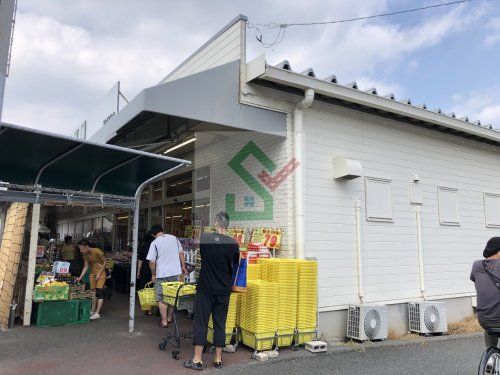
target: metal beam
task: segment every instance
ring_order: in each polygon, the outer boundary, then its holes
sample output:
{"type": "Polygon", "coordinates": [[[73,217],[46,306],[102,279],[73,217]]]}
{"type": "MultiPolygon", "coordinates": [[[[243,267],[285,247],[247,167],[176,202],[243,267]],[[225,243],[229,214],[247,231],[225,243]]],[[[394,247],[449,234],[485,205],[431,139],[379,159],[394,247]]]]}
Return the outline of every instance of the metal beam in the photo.
{"type": "Polygon", "coordinates": [[[91,193],[94,193],[97,185],[104,176],[122,167],[123,166],[128,164],[140,158],[142,156],[138,155],[111,168],[100,174],[96,179],[92,187],[91,193]]]}
{"type": "Polygon", "coordinates": [[[47,168],[68,155],[84,146],[84,144],[80,143],[65,152],[54,158],[50,161],[40,168],[35,179],[34,186],[38,186],[41,177],[43,173],[46,169],[47,168]]]}
{"type": "Polygon", "coordinates": [[[0,190],[0,202],[14,202],[37,203],[45,205],[69,205],[67,204],[86,206],[101,206],[123,208],[130,209],[134,207],[134,202],[131,198],[129,199],[102,197],[96,195],[94,196],[78,195],[55,193],[41,193],[25,191],[4,190],[0,190]]]}

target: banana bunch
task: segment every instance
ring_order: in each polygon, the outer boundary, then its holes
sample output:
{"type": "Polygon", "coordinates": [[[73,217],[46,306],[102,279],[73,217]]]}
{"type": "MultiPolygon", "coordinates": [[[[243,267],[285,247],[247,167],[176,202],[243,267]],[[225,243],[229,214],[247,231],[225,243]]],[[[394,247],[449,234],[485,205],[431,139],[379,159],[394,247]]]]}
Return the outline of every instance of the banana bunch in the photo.
{"type": "Polygon", "coordinates": [[[65,282],[56,281],[53,281],[43,284],[43,287],[47,289],[49,289],[55,287],[63,287],[69,285],[65,282]]]}

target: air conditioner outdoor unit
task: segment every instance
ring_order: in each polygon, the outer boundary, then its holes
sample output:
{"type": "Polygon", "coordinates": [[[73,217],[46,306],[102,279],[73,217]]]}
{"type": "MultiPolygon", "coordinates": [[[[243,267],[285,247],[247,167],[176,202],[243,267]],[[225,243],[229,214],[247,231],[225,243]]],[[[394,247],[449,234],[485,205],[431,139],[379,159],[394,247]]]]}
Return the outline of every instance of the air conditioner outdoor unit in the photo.
{"type": "Polygon", "coordinates": [[[433,302],[411,302],[408,304],[409,322],[409,331],[423,334],[446,333],[447,331],[447,315],[445,303],[433,302]]]}
{"type": "Polygon", "coordinates": [[[383,340],[387,338],[388,316],[388,307],[381,305],[350,305],[348,309],[347,332],[347,338],[354,339],[359,341],[376,340],[383,340]]]}

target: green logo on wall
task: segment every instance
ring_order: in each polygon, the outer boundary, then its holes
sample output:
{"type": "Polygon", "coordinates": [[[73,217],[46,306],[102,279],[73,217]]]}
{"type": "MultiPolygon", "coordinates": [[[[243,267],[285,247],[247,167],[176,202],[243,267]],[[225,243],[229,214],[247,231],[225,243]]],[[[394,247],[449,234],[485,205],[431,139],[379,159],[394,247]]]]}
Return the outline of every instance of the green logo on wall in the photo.
{"type": "Polygon", "coordinates": [[[235,194],[226,194],[226,210],[232,220],[242,221],[255,220],[272,220],[273,216],[274,200],[271,194],[262,186],[260,182],[245,169],[242,164],[247,157],[252,155],[271,173],[276,170],[276,165],[252,140],[244,146],[242,150],[231,159],[228,164],[231,169],[264,201],[264,210],[260,211],[236,211],[235,194]]]}

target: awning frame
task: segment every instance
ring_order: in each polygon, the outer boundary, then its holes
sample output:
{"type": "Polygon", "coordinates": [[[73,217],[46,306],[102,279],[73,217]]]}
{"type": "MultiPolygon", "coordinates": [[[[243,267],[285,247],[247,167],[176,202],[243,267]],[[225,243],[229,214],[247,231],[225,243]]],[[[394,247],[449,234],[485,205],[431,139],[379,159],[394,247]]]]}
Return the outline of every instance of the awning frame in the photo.
{"type": "MultiPolygon", "coordinates": [[[[36,223],[31,230],[29,264],[29,271],[34,269],[38,231],[39,209],[41,204],[49,204],[120,207],[133,210],[132,245],[133,252],[131,264],[130,298],[129,311],[129,332],[134,332],[135,314],[135,301],[138,242],[139,209],[142,192],[146,186],[165,177],[172,172],[191,164],[191,161],[129,149],[117,146],[86,141],[48,133],[43,131],[28,129],[14,125],[1,123],[0,128],[0,136],[10,129],[60,139],[65,142],[69,141],[76,144],[42,164],[38,165],[38,170],[34,169],[35,174],[28,175],[34,183],[28,185],[5,182],[0,180],[0,202],[24,202],[34,204],[32,221],[36,223]],[[122,160],[128,155],[124,155],[118,164],[99,170],[99,174],[92,180],[83,181],[82,186],[92,181],[92,191],[80,191],[41,186],[40,182],[44,172],[52,165],[62,160],[85,145],[89,145],[100,148],[116,150],[122,153],[130,154],[129,158],[122,160]],[[134,161],[138,161],[143,156],[146,160],[159,159],[175,165],[169,169],[161,171],[165,167],[160,164],[151,169],[148,176],[138,177],[133,180],[135,191],[134,196],[103,193],[96,191],[97,186],[103,177],[134,161]]],[[[31,317],[32,297],[31,292],[34,286],[34,278],[31,274],[26,285],[26,295],[24,319],[28,326],[31,317]]],[[[59,181],[53,180],[54,184],[57,185],[59,181]]],[[[70,158],[69,163],[74,163],[70,158]]]]}

